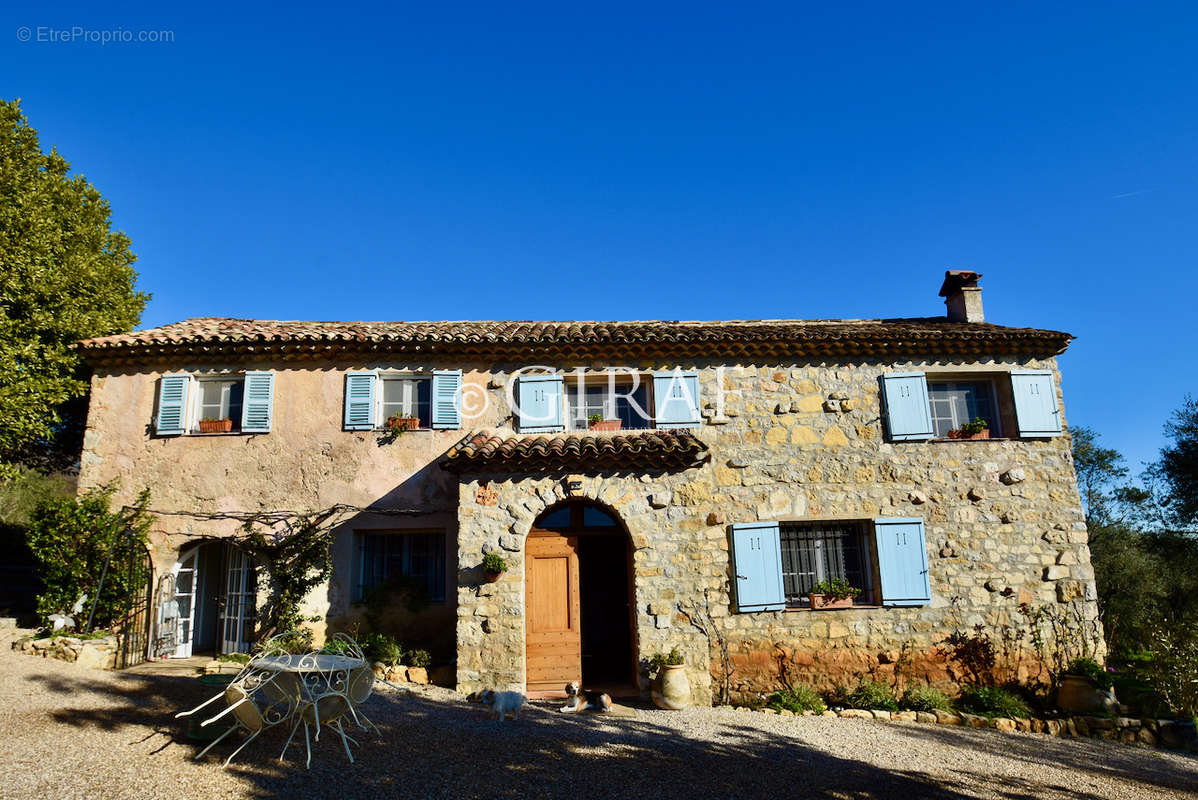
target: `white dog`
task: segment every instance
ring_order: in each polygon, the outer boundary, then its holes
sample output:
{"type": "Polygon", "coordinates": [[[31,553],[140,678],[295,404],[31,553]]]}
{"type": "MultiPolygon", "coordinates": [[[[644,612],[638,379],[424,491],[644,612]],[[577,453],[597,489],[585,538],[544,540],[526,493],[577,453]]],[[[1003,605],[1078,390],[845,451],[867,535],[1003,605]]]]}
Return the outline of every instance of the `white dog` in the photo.
{"type": "Polygon", "coordinates": [[[497,692],[493,690],[485,690],[480,696],[480,702],[485,706],[489,706],[497,715],[497,721],[502,722],[507,714],[511,713],[513,720],[518,720],[520,711],[526,700],[525,696],[519,692],[513,691],[497,692]]]}

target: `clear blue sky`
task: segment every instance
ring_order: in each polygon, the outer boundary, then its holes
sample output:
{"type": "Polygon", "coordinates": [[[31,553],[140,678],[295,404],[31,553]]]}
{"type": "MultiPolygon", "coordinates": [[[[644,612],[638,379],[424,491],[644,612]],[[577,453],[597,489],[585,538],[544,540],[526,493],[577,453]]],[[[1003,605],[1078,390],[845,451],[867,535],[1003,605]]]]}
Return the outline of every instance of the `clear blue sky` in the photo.
{"type": "Polygon", "coordinates": [[[110,199],[116,224],[133,238],[143,288],[153,293],[145,327],[200,315],[333,319],[552,318],[808,318],[939,315],[944,309],[935,292],[948,266],[982,271],[987,318],[995,323],[1060,328],[1080,337],[1062,360],[1069,419],[1096,428],[1135,465],[1155,457],[1163,421],[1195,387],[1195,257],[1198,234],[1198,6],[1088,3],[1046,10],[1043,3],[810,5],[556,3],[535,6],[511,3],[293,7],[277,12],[207,3],[179,13],[160,3],[109,11],[97,3],[60,3],[0,11],[0,95],[21,98],[32,124],[110,199]],[[88,31],[173,30],[173,44],[46,42],[75,25],[88,31]]]}

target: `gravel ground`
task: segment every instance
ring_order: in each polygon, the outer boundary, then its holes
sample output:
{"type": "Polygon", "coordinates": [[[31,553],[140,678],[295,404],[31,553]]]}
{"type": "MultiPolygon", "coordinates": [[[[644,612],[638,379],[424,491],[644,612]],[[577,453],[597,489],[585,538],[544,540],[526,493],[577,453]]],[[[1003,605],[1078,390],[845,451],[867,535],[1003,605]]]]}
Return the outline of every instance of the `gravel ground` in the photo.
{"type": "Polygon", "coordinates": [[[213,690],[180,673],[107,673],[17,654],[0,644],[0,798],[41,798],[415,797],[590,797],[717,798],[721,797],[946,798],[1198,798],[1198,758],[1093,740],[1064,741],[1033,734],[1007,734],[942,726],[824,718],[790,718],[706,708],[671,713],[642,708],[625,717],[556,714],[551,703],[535,703],[518,722],[495,723],[451,691],[431,687],[408,694],[383,688],[364,707],[383,732],[383,740],[357,731],[356,764],[349,765],[334,734],[314,744],[312,770],[304,770],[302,741],[281,765],[277,758],[284,737],[274,730],[249,745],[227,771],[215,756],[233,751],[232,736],[198,763],[191,760],[199,748],[171,714],[209,697],[213,690]]]}

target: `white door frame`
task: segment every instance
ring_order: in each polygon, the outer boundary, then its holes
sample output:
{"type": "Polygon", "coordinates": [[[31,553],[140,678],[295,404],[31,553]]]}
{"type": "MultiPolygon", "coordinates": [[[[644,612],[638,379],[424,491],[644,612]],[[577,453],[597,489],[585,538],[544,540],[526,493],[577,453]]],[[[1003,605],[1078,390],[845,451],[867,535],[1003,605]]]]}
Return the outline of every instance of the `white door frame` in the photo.
{"type": "Polygon", "coordinates": [[[177,645],[171,657],[178,658],[186,658],[192,656],[192,643],[194,638],[196,601],[199,586],[198,555],[202,544],[193,547],[181,555],[180,559],[170,568],[175,580],[175,599],[179,606],[178,627],[176,637],[177,645]],[[179,579],[182,574],[190,577],[190,592],[180,591],[179,579]],[[186,613],[183,612],[186,602],[186,613]]]}

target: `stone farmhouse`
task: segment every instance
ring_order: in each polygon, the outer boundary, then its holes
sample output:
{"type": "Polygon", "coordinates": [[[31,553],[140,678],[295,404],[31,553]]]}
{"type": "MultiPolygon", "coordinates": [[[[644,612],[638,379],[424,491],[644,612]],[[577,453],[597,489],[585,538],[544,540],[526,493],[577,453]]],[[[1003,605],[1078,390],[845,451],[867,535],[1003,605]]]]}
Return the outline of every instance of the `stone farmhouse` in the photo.
{"type": "MultiPolygon", "coordinates": [[[[94,374],[80,479],[81,489],[119,479],[123,503],[149,485],[155,510],[214,512],[353,507],[333,538],[333,577],[305,601],[318,636],[363,621],[362,597],[389,579],[418,583],[431,601],[422,609],[385,609],[406,638],[427,643],[463,692],[489,687],[553,692],[572,679],[616,689],[646,687],[642,660],[675,647],[684,656],[696,702],[775,688],[782,672],[824,686],[869,674],[939,682],[968,676],[958,648],[969,636],[989,636],[998,670],[1030,680],[1073,650],[1102,651],[1087,538],[1066,429],[1057,360],[1073,337],[1063,332],[986,324],[976,272],[950,271],[941,288],[948,314],[936,318],[690,322],[306,322],[202,318],[79,344],[94,374]],[[812,607],[815,584],[838,578],[861,591],[845,609],[812,607]],[[491,551],[505,557],[509,569],[492,583],[479,564],[491,551]],[[411,428],[392,438],[387,425],[411,428]]],[[[262,602],[254,560],[236,546],[231,521],[169,513],[158,516],[150,547],[157,575],[173,575],[180,610],[175,655],[247,649],[255,638],[255,610],[262,602]]]]}

